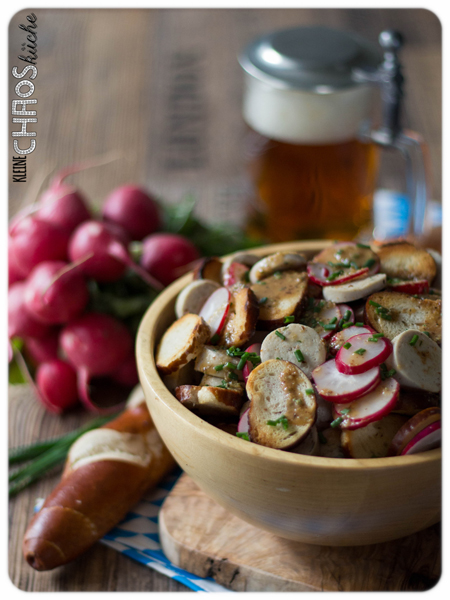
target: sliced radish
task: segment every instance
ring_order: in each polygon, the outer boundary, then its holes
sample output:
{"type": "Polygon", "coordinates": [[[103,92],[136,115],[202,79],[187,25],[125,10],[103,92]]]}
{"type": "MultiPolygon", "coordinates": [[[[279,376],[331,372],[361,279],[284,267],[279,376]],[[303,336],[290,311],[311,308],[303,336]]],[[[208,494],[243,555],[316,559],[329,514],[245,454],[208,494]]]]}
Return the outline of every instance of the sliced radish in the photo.
{"type": "Polygon", "coordinates": [[[435,449],[441,446],[441,421],[439,420],[431,424],[424,429],[412,439],[402,452],[401,455],[408,455],[435,449]]]}
{"type": "Polygon", "coordinates": [[[334,404],[334,410],[338,416],[345,418],[341,424],[341,428],[346,429],[356,429],[367,425],[372,422],[379,420],[391,412],[396,404],[400,388],[398,383],[392,377],[380,382],[375,389],[356,400],[349,405],[345,404],[334,404]]]}
{"type": "Polygon", "coordinates": [[[230,287],[238,283],[245,283],[249,272],[249,268],[243,264],[236,262],[232,262],[223,272],[222,277],[224,286],[230,287]]]}
{"type": "Polygon", "coordinates": [[[340,268],[328,266],[321,263],[309,263],[307,267],[308,278],[315,283],[322,286],[329,286],[342,284],[357,278],[368,275],[369,271],[368,267],[356,269],[352,267],[344,267],[340,268]]]}
{"type": "Polygon", "coordinates": [[[302,319],[302,323],[314,329],[319,334],[322,339],[326,339],[330,338],[338,327],[341,316],[341,312],[335,303],[322,300],[315,300],[302,319]]]}
{"type": "Polygon", "coordinates": [[[330,349],[331,353],[335,354],[348,339],[356,335],[366,333],[376,333],[375,330],[368,326],[352,326],[341,330],[333,335],[330,341],[330,349]]]}
{"type": "Polygon", "coordinates": [[[248,420],[249,412],[250,408],[247,408],[242,414],[239,420],[237,428],[237,432],[240,433],[248,433],[249,431],[249,424],[248,420]]]}
{"type": "MultiPolygon", "coordinates": [[[[244,381],[247,382],[247,380],[250,374],[254,367],[253,363],[251,361],[247,361],[245,365],[244,364],[243,373],[244,381]]],[[[261,353],[261,343],[255,343],[248,347],[245,351],[245,352],[252,353],[256,353],[259,357],[261,353]]]]}
{"type": "Polygon", "coordinates": [[[440,408],[435,406],[436,407],[429,407],[413,415],[397,432],[391,442],[388,452],[388,456],[401,455],[408,444],[423,430],[433,423],[441,420],[441,412],[440,408]]]}
{"type": "Polygon", "coordinates": [[[230,306],[231,294],[226,287],[221,287],[211,294],[211,295],[206,301],[199,314],[209,326],[211,330],[211,338],[219,334],[224,327],[230,306]]]}
{"type": "Polygon", "coordinates": [[[370,391],[376,386],[380,379],[380,371],[379,367],[375,367],[363,373],[355,375],[347,375],[340,373],[337,369],[334,358],[319,366],[313,371],[312,375],[318,391],[321,396],[328,401],[340,403],[347,403],[357,399],[370,391]]]}
{"type": "Polygon", "coordinates": [[[317,262],[326,264],[333,263],[337,267],[340,265],[359,268],[369,268],[368,276],[372,275],[378,272],[380,267],[380,261],[378,256],[369,246],[355,242],[339,242],[327,247],[313,258],[313,262],[317,262]]]}
{"type": "Polygon", "coordinates": [[[367,333],[362,333],[349,338],[347,341],[339,350],[336,356],[336,366],[339,372],[348,375],[354,375],[363,373],[374,367],[379,365],[385,361],[392,352],[392,344],[387,338],[381,337],[373,337],[377,334],[367,333]]]}
{"type": "Polygon", "coordinates": [[[388,279],[389,288],[394,291],[412,295],[417,294],[427,294],[429,291],[429,283],[427,280],[405,281],[400,281],[393,283],[389,283],[388,279]]]}
{"type": "Polygon", "coordinates": [[[347,304],[338,304],[337,307],[339,310],[341,314],[341,318],[345,322],[349,322],[354,323],[355,321],[355,317],[353,309],[347,304]]]}

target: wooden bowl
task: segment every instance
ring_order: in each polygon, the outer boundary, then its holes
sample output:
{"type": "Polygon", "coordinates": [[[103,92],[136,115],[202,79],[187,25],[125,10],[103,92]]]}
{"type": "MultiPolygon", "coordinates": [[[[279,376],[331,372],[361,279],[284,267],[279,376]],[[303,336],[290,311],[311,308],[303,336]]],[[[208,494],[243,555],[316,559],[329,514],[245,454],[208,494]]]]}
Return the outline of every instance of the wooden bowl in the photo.
{"type": "MultiPolygon", "coordinates": [[[[148,406],[160,435],[180,466],[204,492],[232,513],[255,526],[285,538],[312,544],[338,546],[364,545],[383,542],[409,535],[438,522],[440,518],[441,449],[409,456],[372,459],[336,459],[298,455],[253,444],[218,429],[186,409],[164,386],[155,366],[154,350],[162,334],[175,318],[174,307],[177,294],[193,277],[188,274],[175,282],[159,295],[145,314],[138,333],[136,350],[139,374],[148,406]]],[[[309,241],[273,245],[251,250],[255,254],[264,255],[280,250],[297,250],[313,255],[331,242],[309,241]]]]}

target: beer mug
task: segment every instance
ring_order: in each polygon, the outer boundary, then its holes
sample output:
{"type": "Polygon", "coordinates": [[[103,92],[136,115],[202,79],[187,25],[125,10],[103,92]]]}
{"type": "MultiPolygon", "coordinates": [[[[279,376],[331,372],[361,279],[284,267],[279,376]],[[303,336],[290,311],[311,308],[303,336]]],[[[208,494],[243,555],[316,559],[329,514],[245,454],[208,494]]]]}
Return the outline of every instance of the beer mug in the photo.
{"type": "Polygon", "coordinates": [[[423,142],[418,135],[400,129],[400,106],[403,78],[396,53],[403,43],[399,33],[387,31],[380,34],[380,43],[384,50],[355,34],[321,27],[302,27],[271,33],[252,41],[238,59],[245,72],[243,115],[249,129],[245,144],[245,158],[254,187],[250,202],[247,231],[250,236],[275,242],[313,238],[352,239],[370,226],[372,219],[372,201],[377,179],[380,147],[400,151],[405,163],[404,177],[409,200],[412,205],[408,232],[420,235],[427,196],[426,171],[423,153],[423,142]],[[381,126],[374,131],[374,119],[380,87],[383,105],[381,126]]]}

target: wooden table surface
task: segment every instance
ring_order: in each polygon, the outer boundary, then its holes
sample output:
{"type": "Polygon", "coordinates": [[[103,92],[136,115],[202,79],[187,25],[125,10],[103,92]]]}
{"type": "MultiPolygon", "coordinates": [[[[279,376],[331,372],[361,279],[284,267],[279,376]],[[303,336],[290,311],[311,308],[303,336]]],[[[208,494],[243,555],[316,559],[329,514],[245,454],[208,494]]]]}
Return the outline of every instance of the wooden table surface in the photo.
{"type": "MultiPolygon", "coordinates": [[[[128,182],[144,184],[166,202],[178,202],[188,191],[196,195],[199,213],[206,219],[241,223],[245,183],[241,153],[245,128],[240,115],[243,77],[235,56],[248,40],[271,29],[314,24],[353,30],[375,42],[381,29],[392,28],[401,30],[407,39],[402,55],[406,79],[405,118],[408,127],[422,133],[429,144],[433,170],[433,197],[441,199],[441,30],[438,18],[428,11],[412,9],[220,9],[46,10],[36,9],[38,32],[38,76],[35,80],[38,116],[36,149],[28,158],[28,182],[9,184],[10,216],[36,196],[38,189],[48,184],[50,175],[60,168],[86,158],[114,152],[120,157],[115,162],[74,175],[69,180],[84,191],[92,203],[98,206],[113,187],[128,182]]],[[[27,566],[21,555],[21,542],[36,498],[46,496],[59,478],[57,473],[25,490],[10,502],[9,576],[16,587],[28,591],[188,591],[186,587],[99,544],[74,563],[47,573],[37,573],[27,566]]],[[[44,413],[26,386],[14,386],[9,393],[9,443],[11,447],[62,434],[90,419],[81,410],[60,418],[44,413]]],[[[9,27],[10,69],[17,64],[24,33],[17,26],[25,21],[28,10],[15,14],[9,27]]],[[[13,100],[15,80],[10,76],[10,96],[13,100]]]]}

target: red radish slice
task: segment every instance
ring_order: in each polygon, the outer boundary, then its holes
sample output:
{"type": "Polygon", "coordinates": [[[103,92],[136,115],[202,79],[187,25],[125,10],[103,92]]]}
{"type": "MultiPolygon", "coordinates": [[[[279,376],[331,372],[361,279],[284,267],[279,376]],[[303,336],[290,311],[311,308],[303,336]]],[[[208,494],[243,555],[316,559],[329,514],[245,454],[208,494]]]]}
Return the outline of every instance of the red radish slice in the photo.
{"type": "Polygon", "coordinates": [[[324,249],[313,258],[313,262],[328,264],[329,262],[333,263],[352,264],[359,268],[367,267],[369,269],[368,276],[375,274],[379,271],[380,265],[380,260],[370,247],[364,244],[359,244],[355,242],[338,242],[324,249]]]}
{"type": "Polygon", "coordinates": [[[337,285],[342,284],[362,276],[367,276],[369,272],[369,268],[365,267],[366,268],[355,269],[351,267],[346,271],[345,268],[328,267],[321,263],[308,263],[307,270],[308,276],[311,281],[319,285],[324,286],[337,285]],[[333,279],[328,279],[331,275],[342,272],[333,279]]]}
{"type": "Polygon", "coordinates": [[[318,367],[311,373],[319,393],[324,399],[331,402],[344,403],[352,402],[370,391],[376,386],[380,379],[380,371],[379,367],[375,367],[361,374],[355,375],[347,375],[340,373],[337,369],[334,358],[318,367]]]}
{"type": "Polygon", "coordinates": [[[429,407],[413,415],[397,432],[391,442],[388,452],[388,456],[395,456],[401,455],[403,451],[406,447],[420,432],[433,423],[441,420],[441,412],[440,408],[435,406],[436,407],[429,407]]]}
{"type": "Polygon", "coordinates": [[[342,416],[344,420],[341,424],[341,428],[346,429],[356,429],[367,425],[372,422],[379,420],[392,411],[397,401],[400,389],[398,382],[392,378],[389,378],[380,382],[375,389],[362,397],[356,400],[349,405],[345,404],[334,404],[334,410],[338,416],[342,416]]]}
{"type": "Polygon", "coordinates": [[[355,321],[355,317],[353,309],[347,304],[337,304],[337,308],[338,308],[341,314],[341,318],[344,319],[346,314],[348,314],[348,310],[350,313],[349,318],[345,320],[348,322],[354,323],[355,321]]]}
{"type": "Polygon", "coordinates": [[[231,294],[226,287],[221,287],[212,293],[206,301],[199,314],[209,326],[211,330],[211,338],[219,334],[223,328],[229,311],[230,306],[231,294]]]}
{"type": "Polygon", "coordinates": [[[429,291],[429,282],[426,280],[419,280],[415,281],[404,281],[396,283],[390,284],[389,288],[394,291],[412,295],[415,294],[427,294],[429,291]]]}
{"type": "Polygon", "coordinates": [[[334,334],[330,341],[330,349],[331,353],[335,354],[341,347],[345,343],[352,337],[359,334],[368,333],[376,333],[375,330],[368,326],[351,326],[340,331],[334,334]]]}
{"type": "Polygon", "coordinates": [[[244,283],[246,280],[246,276],[249,272],[249,268],[243,264],[236,262],[232,262],[225,270],[223,274],[223,286],[230,287],[238,283],[244,283]]]}
{"type": "Polygon", "coordinates": [[[318,322],[321,322],[329,326],[334,320],[335,328],[330,330],[324,328],[319,334],[322,339],[327,339],[331,337],[338,326],[341,314],[339,308],[335,305],[331,303],[327,303],[327,305],[319,311],[316,316],[318,322]]]}
{"type": "Polygon", "coordinates": [[[431,424],[420,432],[419,434],[415,436],[402,452],[401,455],[408,455],[435,449],[441,446],[441,422],[440,420],[431,424]]]}
{"type": "Polygon", "coordinates": [[[339,372],[348,375],[354,375],[366,372],[372,368],[377,366],[384,362],[392,352],[392,344],[386,337],[374,338],[372,333],[362,333],[349,338],[345,344],[340,348],[336,356],[336,366],[339,372]]]}
{"type": "MultiPolygon", "coordinates": [[[[243,369],[243,375],[245,383],[246,383],[251,371],[252,371],[254,367],[252,362],[251,361],[247,361],[243,369]]],[[[261,343],[255,343],[248,347],[245,351],[245,352],[254,353],[258,354],[259,357],[261,353],[261,343]]]]}
{"type": "Polygon", "coordinates": [[[250,408],[249,408],[243,412],[238,423],[237,430],[238,433],[248,433],[249,431],[249,424],[248,420],[249,412],[250,408]]]}

